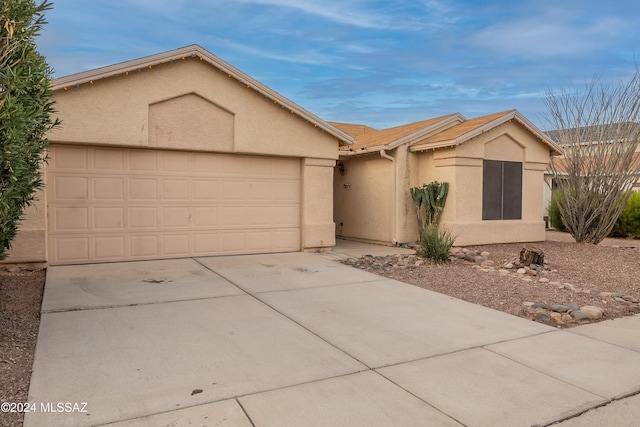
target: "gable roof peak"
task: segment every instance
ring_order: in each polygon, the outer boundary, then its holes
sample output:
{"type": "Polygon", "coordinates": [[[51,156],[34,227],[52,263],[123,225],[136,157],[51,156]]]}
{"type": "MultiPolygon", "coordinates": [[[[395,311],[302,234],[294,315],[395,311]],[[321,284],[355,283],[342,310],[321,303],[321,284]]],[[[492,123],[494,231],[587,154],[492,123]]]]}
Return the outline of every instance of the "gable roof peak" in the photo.
{"type": "Polygon", "coordinates": [[[515,109],[512,109],[467,120],[430,137],[420,143],[415,149],[417,151],[459,145],[496,127],[513,120],[517,122],[550,148],[554,154],[558,154],[563,151],[553,140],[546,135],[515,109]]]}
{"type": "Polygon", "coordinates": [[[54,79],[51,86],[54,91],[63,90],[86,84],[92,84],[101,80],[115,77],[126,76],[130,73],[150,70],[159,65],[194,59],[210,64],[216,71],[227,74],[230,78],[234,78],[239,83],[263,95],[270,100],[293,113],[336,138],[343,144],[353,144],[355,140],[352,136],[330,124],[246,74],[219,58],[197,44],[188,46],[132,60],[111,65],[54,79]]]}

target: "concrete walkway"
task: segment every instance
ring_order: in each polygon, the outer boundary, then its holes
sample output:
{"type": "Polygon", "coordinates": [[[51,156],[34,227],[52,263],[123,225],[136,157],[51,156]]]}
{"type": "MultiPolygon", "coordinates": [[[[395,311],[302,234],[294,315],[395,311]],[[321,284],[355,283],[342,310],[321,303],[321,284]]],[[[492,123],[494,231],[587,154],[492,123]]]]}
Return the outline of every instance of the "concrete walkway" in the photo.
{"type": "MultiPolygon", "coordinates": [[[[637,425],[640,418],[640,316],[564,330],[559,330],[338,264],[328,255],[293,253],[54,267],[49,268],[29,399],[37,409],[25,416],[25,426],[220,426],[518,426],[545,425],[564,420],[562,426],[637,425]]],[[[358,247],[349,250],[396,250],[358,247]]]]}

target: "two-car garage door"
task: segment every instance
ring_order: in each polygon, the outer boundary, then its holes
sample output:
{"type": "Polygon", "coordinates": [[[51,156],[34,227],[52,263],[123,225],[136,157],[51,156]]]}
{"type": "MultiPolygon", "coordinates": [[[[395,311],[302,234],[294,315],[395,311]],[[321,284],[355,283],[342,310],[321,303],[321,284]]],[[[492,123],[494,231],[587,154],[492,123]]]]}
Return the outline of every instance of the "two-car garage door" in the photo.
{"type": "Polygon", "coordinates": [[[47,172],[48,233],[49,263],[66,264],[215,255],[300,251],[300,208],[301,188],[299,159],[241,155],[141,149],[54,145],[50,150],[47,172]]]}

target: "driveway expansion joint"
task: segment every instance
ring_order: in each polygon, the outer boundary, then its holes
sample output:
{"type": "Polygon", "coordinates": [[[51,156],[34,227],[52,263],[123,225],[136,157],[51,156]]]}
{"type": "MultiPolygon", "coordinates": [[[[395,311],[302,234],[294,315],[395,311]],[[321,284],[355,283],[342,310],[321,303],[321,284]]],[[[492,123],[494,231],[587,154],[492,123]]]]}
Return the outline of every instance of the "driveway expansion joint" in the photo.
{"type": "MultiPolygon", "coordinates": [[[[590,343],[577,338],[579,334],[550,327],[532,327],[530,322],[430,292],[422,293],[405,284],[373,275],[352,274],[325,261],[306,255],[293,254],[241,259],[241,257],[193,258],[201,272],[196,294],[173,283],[172,292],[156,297],[157,286],[134,292],[108,274],[96,286],[83,289],[95,301],[125,302],[106,306],[83,306],[86,300],[74,299],[76,308],[60,309],[61,304],[52,304],[40,313],[87,312],[83,315],[45,316],[34,371],[36,400],[59,396],[60,390],[69,391],[68,397],[78,395],[78,384],[93,387],[93,374],[105,381],[96,400],[96,424],[105,425],[202,407],[179,417],[230,409],[251,427],[264,422],[259,403],[279,406],[277,399],[305,391],[321,393],[341,385],[348,393],[335,395],[351,412],[375,393],[376,387],[362,387],[371,380],[400,399],[465,426],[471,424],[457,393],[469,389],[469,379],[481,385],[466,395],[487,396],[497,375],[484,379],[495,370],[514,372],[516,377],[533,380],[513,383],[512,376],[505,376],[493,386],[496,391],[514,393],[523,383],[529,385],[528,397],[559,396],[563,410],[546,408],[546,416],[532,414],[528,419],[547,427],[640,394],[635,374],[630,374],[639,352],[592,337],[590,343]],[[99,404],[101,397],[109,397],[110,386],[126,409],[116,421],[99,404]],[[593,351],[603,354],[602,361],[593,361],[600,376],[610,374],[613,382],[600,385],[598,377],[588,381],[580,373],[590,366],[593,351]],[[220,385],[194,397],[183,395],[206,377],[216,384],[221,373],[226,375],[220,385]],[[548,361],[566,346],[578,353],[578,365],[574,371],[563,366],[571,361],[573,353],[565,354],[556,367],[548,361]],[[155,378],[169,392],[150,397],[143,385],[155,378]],[[140,374],[119,369],[128,365],[133,368],[158,359],[161,363],[140,374]],[[131,383],[133,391],[118,397],[121,384],[112,379],[118,374],[131,383]],[[226,294],[210,295],[209,288],[219,285],[226,294]],[[264,259],[277,267],[265,270],[258,261],[264,259]],[[125,405],[132,396],[140,399],[141,404],[125,405]],[[611,365],[619,354],[624,366],[611,365]],[[108,331],[104,340],[96,331],[108,331]],[[126,308],[109,312],[99,312],[111,308],[126,308]],[[113,283],[116,288],[101,288],[113,283]],[[457,371],[466,372],[456,379],[457,371]]],[[[322,401],[317,403],[333,411],[335,400],[322,401]]],[[[73,286],[65,286],[70,295],[78,290],[73,286]]],[[[303,416],[308,406],[298,405],[303,416]]],[[[503,406],[486,405],[491,411],[503,406]]],[[[531,411],[543,410],[532,403],[531,411]]],[[[492,396],[496,405],[505,403],[492,396]]],[[[54,302],[70,303],[59,297],[54,302]]]]}
{"type": "Polygon", "coordinates": [[[640,394],[640,389],[633,392],[615,397],[610,399],[606,399],[602,402],[577,413],[564,417],[558,419],[545,424],[531,426],[534,427],[549,427],[563,422],[572,419],[577,418],[590,412],[597,409],[605,407],[611,404],[640,394]]]}
{"type": "Polygon", "coordinates": [[[247,293],[251,297],[260,303],[302,328],[309,333],[318,338],[335,349],[349,357],[365,367],[369,368],[367,364],[350,354],[345,351],[310,329],[303,325],[299,322],[288,316],[269,304],[257,297],[258,293],[250,293],[245,290],[231,279],[226,277],[221,274],[210,269],[209,267],[205,266],[206,268],[211,270],[225,280],[247,293]]]}

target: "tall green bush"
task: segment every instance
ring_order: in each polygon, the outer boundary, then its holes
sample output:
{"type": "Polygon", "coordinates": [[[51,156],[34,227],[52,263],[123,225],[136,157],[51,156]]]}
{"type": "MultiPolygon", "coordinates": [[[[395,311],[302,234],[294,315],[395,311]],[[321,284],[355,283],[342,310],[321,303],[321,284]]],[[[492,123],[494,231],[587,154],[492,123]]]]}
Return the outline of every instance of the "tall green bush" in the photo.
{"type": "Polygon", "coordinates": [[[567,230],[562,220],[560,205],[562,202],[562,194],[558,191],[553,191],[551,199],[548,208],[548,214],[551,226],[557,230],[561,231],[566,232],[567,230]]]}
{"type": "Polygon", "coordinates": [[[621,237],[629,237],[637,239],[640,239],[640,191],[636,191],[631,194],[625,207],[616,221],[611,234],[612,236],[621,237]]]}
{"type": "Polygon", "coordinates": [[[35,40],[45,23],[43,13],[52,6],[45,1],[38,5],[32,0],[1,0],[0,5],[0,260],[4,259],[15,235],[24,210],[34,199],[36,190],[42,187],[42,182],[40,170],[48,143],[45,134],[58,123],[51,118],[53,107],[51,83],[51,70],[44,57],[37,52],[35,40]]]}

